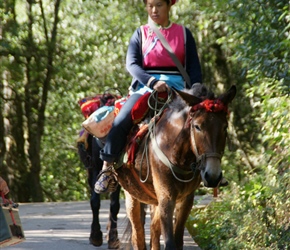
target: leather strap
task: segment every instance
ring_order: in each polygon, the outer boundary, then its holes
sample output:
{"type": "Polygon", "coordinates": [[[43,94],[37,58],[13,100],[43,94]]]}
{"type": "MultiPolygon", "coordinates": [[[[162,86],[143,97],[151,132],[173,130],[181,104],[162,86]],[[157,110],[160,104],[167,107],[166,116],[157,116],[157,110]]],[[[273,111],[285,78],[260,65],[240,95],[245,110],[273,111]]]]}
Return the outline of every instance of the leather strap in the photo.
{"type": "Polygon", "coordinates": [[[184,170],[174,165],[168,158],[160,148],[158,144],[157,143],[155,135],[155,121],[151,121],[148,127],[152,144],[153,151],[158,157],[161,162],[170,169],[174,177],[179,181],[185,183],[192,181],[196,176],[194,171],[192,170],[194,169],[188,170],[184,170]],[[184,175],[192,174],[192,177],[188,179],[182,179],[177,177],[176,173],[184,175]]]}

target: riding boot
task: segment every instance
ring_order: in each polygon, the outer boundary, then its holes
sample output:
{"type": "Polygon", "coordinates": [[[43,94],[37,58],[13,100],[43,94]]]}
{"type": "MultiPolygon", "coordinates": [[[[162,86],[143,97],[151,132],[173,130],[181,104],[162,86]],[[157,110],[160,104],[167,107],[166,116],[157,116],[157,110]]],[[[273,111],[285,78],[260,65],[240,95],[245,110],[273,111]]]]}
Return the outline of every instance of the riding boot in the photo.
{"type": "Polygon", "coordinates": [[[105,161],[104,162],[102,172],[101,170],[98,176],[97,176],[94,188],[94,191],[99,194],[104,193],[110,192],[114,192],[117,188],[118,184],[117,178],[117,174],[113,166],[113,163],[109,163],[105,161]]]}

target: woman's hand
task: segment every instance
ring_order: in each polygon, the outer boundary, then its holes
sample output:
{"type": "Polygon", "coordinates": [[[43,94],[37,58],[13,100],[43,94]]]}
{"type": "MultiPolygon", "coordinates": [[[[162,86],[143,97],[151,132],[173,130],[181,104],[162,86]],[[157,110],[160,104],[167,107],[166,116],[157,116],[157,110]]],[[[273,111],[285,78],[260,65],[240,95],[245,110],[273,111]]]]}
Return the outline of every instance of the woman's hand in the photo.
{"type": "Polygon", "coordinates": [[[6,182],[3,178],[0,177],[0,194],[2,192],[5,196],[9,191],[9,190],[8,186],[6,182]]]}
{"type": "Polygon", "coordinates": [[[168,89],[169,88],[165,81],[158,81],[154,84],[153,89],[156,90],[158,92],[166,92],[168,89]]]}

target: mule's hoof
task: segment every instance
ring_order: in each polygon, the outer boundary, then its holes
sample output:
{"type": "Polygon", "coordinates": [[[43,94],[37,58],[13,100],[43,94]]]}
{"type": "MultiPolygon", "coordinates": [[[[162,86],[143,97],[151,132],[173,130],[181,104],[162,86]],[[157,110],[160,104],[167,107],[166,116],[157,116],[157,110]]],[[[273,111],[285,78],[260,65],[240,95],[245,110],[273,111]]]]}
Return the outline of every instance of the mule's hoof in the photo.
{"type": "Polygon", "coordinates": [[[108,241],[108,249],[119,249],[120,245],[120,242],[118,238],[117,240],[113,241],[108,241]]]}
{"type": "Polygon", "coordinates": [[[103,235],[101,231],[92,231],[89,238],[90,244],[91,244],[97,247],[102,245],[103,243],[103,235]]]}
{"type": "Polygon", "coordinates": [[[120,242],[118,238],[118,234],[117,229],[111,229],[108,234],[107,236],[108,244],[108,249],[119,249],[120,245],[120,242]]]}

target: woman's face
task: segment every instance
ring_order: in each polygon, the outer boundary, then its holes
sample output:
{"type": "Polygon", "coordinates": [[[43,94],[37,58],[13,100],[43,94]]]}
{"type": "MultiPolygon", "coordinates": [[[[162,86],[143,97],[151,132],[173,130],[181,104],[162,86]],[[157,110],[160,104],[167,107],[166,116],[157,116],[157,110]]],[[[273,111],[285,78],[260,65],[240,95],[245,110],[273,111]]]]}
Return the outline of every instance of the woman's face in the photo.
{"type": "Polygon", "coordinates": [[[169,4],[164,0],[147,0],[146,7],[148,14],[153,21],[159,25],[165,27],[169,25],[169,13],[171,5],[169,4]]]}

